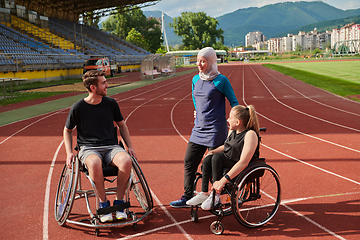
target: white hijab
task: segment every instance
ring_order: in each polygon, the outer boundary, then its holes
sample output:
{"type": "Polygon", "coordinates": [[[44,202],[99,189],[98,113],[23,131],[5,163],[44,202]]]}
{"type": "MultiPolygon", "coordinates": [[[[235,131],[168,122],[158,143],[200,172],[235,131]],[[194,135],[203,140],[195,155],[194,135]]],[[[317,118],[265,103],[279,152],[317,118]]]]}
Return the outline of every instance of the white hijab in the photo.
{"type": "Polygon", "coordinates": [[[214,79],[221,73],[218,71],[217,62],[217,58],[215,50],[211,47],[205,47],[198,52],[198,56],[200,56],[204,57],[208,61],[208,65],[206,70],[204,71],[206,72],[199,72],[200,79],[207,81],[209,81],[214,79]]]}

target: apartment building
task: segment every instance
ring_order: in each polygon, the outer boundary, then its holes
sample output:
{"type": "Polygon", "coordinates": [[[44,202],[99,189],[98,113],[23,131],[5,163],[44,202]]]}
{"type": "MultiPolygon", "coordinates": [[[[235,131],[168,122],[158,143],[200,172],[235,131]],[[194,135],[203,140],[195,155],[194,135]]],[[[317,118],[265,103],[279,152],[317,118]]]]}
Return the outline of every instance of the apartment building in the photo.
{"type": "Polygon", "coordinates": [[[265,42],[266,40],[265,34],[264,36],[263,33],[258,31],[253,31],[255,32],[249,32],[245,37],[245,46],[249,46],[249,45],[253,46],[257,44],[255,43],[261,42],[265,42]]]}
{"type": "Polygon", "coordinates": [[[317,48],[322,49],[326,49],[330,44],[331,40],[331,32],[327,31],[322,33],[318,33],[316,27],[313,31],[309,32],[300,31],[297,35],[288,34],[286,37],[276,38],[272,38],[267,41],[268,49],[272,52],[278,53],[281,52],[286,52],[300,50],[304,51],[305,50],[313,50],[317,48]]]}
{"type": "Polygon", "coordinates": [[[260,32],[249,32],[246,36],[246,45],[252,45],[258,50],[267,48],[271,52],[276,53],[294,51],[298,50],[302,51],[309,50],[313,50],[317,48],[323,50],[327,49],[331,47],[331,49],[337,48],[341,45],[345,45],[350,53],[360,53],[360,24],[352,23],[346,25],[339,29],[334,29],[331,31],[322,32],[318,32],[315,27],[313,31],[307,32],[301,31],[296,35],[289,34],[285,37],[275,38],[271,38],[266,41],[266,37],[260,32]]]}
{"type": "Polygon", "coordinates": [[[360,24],[352,23],[346,25],[339,29],[334,29],[332,30],[331,39],[331,48],[334,49],[335,47],[335,51],[338,51],[338,48],[342,46],[346,46],[351,53],[360,52],[360,48],[359,44],[360,40],[360,24]]]}

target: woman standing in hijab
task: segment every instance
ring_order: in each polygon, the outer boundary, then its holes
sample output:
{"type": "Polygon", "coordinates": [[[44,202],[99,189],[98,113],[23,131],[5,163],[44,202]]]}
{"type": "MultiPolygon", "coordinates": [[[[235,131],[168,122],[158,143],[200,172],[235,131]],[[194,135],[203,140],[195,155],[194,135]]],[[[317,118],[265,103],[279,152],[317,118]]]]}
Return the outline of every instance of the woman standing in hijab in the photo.
{"type": "Polygon", "coordinates": [[[215,50],[209,46],[200,50],[197,57],[197,65],[199,70],[199,74],[194,76],[192,80],[192,96],[195,109],[195,119],[194,124],[187,148],[184,160],[184,195],[178,200],[170,202],[170,206],[177,208],[186,207],[192,207],[185,202],[193,197],[193,185],[197,169],[206,151],[214,149],[223,144],[227,136],[228,130],[226,117],[225,96],[232,107],[239,105],[231,85],[228,78],[218,72],[217,63],[217,58],[215,50]]]}

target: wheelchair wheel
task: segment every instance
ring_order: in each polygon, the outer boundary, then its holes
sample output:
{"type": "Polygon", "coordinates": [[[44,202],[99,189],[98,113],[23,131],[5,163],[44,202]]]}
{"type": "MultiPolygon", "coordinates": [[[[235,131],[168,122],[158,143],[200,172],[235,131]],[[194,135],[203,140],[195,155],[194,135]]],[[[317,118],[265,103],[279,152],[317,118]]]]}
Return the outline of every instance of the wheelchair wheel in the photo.
{"type": "Polygon", "coordinates": [[[221,235],[224,231],[224,227],[222,223],[218,221],[214,221],[210,226],[210,230],[216,235],[221,235]]]}
{"type": "Polygon", "coordinates": [[[72,163],[72,167],[70,170],[65,163],[65,165],[61,174],[60,180],[58,186],[56,194],[55,205],[55,218],[59,225],[64,225],[70,213],[73,203],[75,193],[77,185],[79,170],[79,163],[77,159],[72,163]]]}
{"type": "Polygon", "coordinates": [[[131,172],[132,176],[132,183],[131,187],[139,203],[143,209],[143,210],[147,212],[151,210],[153,207],[153,201],[151,193],[145,178],[142,172],[138,163],[135,158],[132,158],[132,168],[131,172]]]}
{"type": "Polygon", "coordinates": [[[232,207],[234,211],[235,218],[242,224],[247,227],[252,228],[262,226],[272,219],[278,209],[280,204],[281,192],[279,176],[273,168],[265,164],[264,165],[255,167],[249,170],[243,177],[239,177],[236,181],[232,196],[232,207]]]}

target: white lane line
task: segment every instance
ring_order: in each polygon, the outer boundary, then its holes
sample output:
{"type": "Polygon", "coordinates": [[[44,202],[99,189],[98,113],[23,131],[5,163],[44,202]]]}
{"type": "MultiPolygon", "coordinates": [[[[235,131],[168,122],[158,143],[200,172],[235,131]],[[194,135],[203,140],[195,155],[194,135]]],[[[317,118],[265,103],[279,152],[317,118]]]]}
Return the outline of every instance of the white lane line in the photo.
{"type": "Polygon", "coordinates": [[[320,198],[325,198],[336,197],[340,196],[353,195],[360,194],[360,192],[345,192],[347,193],[332,194],[317,196],[308,197],[300,198],[293,199],[283,200],[280,202],[286,204],[291,203],[305,201],[320,198]]]}
{"type": "Polygon", "coordinates": [[[191,94],[186,95],[175,104],[171,110],[170,117],[172,125],[175,130],[182,139],[187,143],[188,143],[188,141],[179,131],[176,127],[175,125],[173,116],[174,110],[178,104],[184,100],[185,99],[193,93],[189,93],[191,94]]]}
{"type": "MultiPolygon", "coordinates": [[[[319,90],[327,93],[328,94],[335,96],[337,98],[339,98],[346,101],[356,104],[360,104],[360,102],[351,100],[351,99],[341,96],[335,94],[324,90],[318,87],[314,86],[313,87],[318,89],[319,89],[319,90]]],[[[298,80],[290,76],[288,76],[280,72],[277,72],[280,74],[293,79],[298,80]]],[[[269,70],[275,71],[276,70],[268,69],[269,70]]],[[[266,72],[269,74],[271,73],[266,72]]],[[[329,107],[331,107],[330,105],[329,107]]]]}
{"type": "MultiPolygon", "coordinates": [[[[287,84],[281,80],[274,76],[268,72],[266,73],[271,76],[275,79],[279,81],[281,83],[294,91],[305,98],[318,104],[335,110],[343,112],[349,114],[353,115],[358,116],[360,117],[360,114],[355,113],[351,112],[335,107],[318,101],[305,95],[299,91],[287,84]]],[[[346,99],[342,97],[328,92],[326,92],[334,96],[338,97],[342,99],[346,99]]],[[[360,104],[360,102],[351,101],[358,104],[360,104]]],[[[323,90],[319,88],[316,89],[320,90],[325,91],[323,90]]],[[[347,100],[349,100],[348,98],[347,100]]]]}
{"type": "MultiPolygon", "coordinates": [[[[180,222],[167,225],[166,225],[156,228],[146,231],[136,234],[127,236],[122,238],[120,238],[117,240],[130,239],[136,237],[144,236],[145,235],[162,230],[179,225],[181,225],[193,222],[190,218],[189,220],[185,220],[180,222]]],[[[204,217],[199,217],[199,220],[208,219],[208,218],[217,217],[216,215],[210,214],[212,215],[202,216],[204,217]]]]}
{"type": "MultiPolygon", "coordinates": [[[[63,109],[61,110],[59,110],[52,113],[46,116],[31,123],[21,129],[9,136],[7,138],[0,142],[0,146],[2,144],[17,134],[23,131],[29,127],[43,120],[59,113],[65,110],[63,109]]],[[[23,121],[25,120],[20,120],[23,121]]],[[[4,126],[6,126],[5,124],[4,126]]]]}
{"type": "MultiPolygon", "coordinates": [[[[170,81],[169,83],[165,84],[162,85],[148,90],[131,96],[130,97],[118,100],[117,102],[121,102],[127,100],[143,95],[149,92],[157,90],[173,84],[181,81],[187,78],[188,77],[184,77],[182,78],[181,78],[175,81],[170,81]]],[[[141,100],[143,100],[142,98],[141,100]]]]}
{"type": "Polygon", "coordinates": [[[360,182],[358,182],[354,180],[348,178],[332,172],[316,166],[312,164],[306,162],[296,158],[284,153],[279,151],[264,144],[260,144],[263,146],[268,149],[273,151],[286,157],[304,164],[316,169],[317,169],[324,172],[335,176],[350,182],[354,183],[358,185],[360,185],[360,182]]]}
{"type": "MultiPolygon", "coordinates": [[[[281,204],[282,205],[292,212],[308,221],[309,222],[326,232],[337,238],[344,240],[346,238],[344,238],[325,228],[319,224],[307,217],[296,211],[290,207],[283,203],[283,200],[281,204]]],[[[359,184],[359,183],[355,181],[344,177],[326,170],[325,170],[313,165],[300,160],[292,157],[288,155],[274,149],[266,145],[262,144],[262,146],[263,146],[278,153],[283,155],[289,158],[300,162],[304,164],[308,165],[317,169],[336,176],[344,179],[354,183],[359,184]]],[[[315,138],[315,137],[312,136],[307,134],[302,133],[299,131],[292,129],[274,121],[258,113],[258,115],[259,115],[272,122],[278,125],[288,129],[307,136],[315,138]]],[[[243,85],[243,99],[242,99],[245,105],[247,105],[246,101],[245,100],[245,75],[243,70],[243,79],[242,77],[243,85]]],[[[337,144],[318,138],[316,138],[318,140],[327,142],[332,144],[337,145],[337,144]]],[[[358,150],[350,149],[348,150],[352,150],[356,151],[358,150]]],[[[348,148],[340,145],[339,146],[346,148],[348,148]]]]}
{"type": "Polygon", "coordinates": [[[50,190],[51,182],[53,171],[58,154],[64,142],[63,140],[59,145],[53,157],[48,175],[46,186],[44,203],[43,222],[43,239],[46,240],[48,239],[48,233],[49,213],[49,204],[50,190]]]}
{"type": "Polygon", "coordinates": [[[125,120],[125,123],[133,113],[140,108],[145,105],[161,97],[181,88],[186,85],[188,85],[188,83],[185,84],[181,85],[178,87],[174,88],[171,90],[158,96],[147,101],[139,105],[132,111],[131,111],[125,120]]]}
{"type": "MultiPolygon", "coordinates": [[[[360,150],[355,149],[344,146],[327,140],[304,133],[289,127],[284,125],[269,118],[259,112],[257,112],[258,116],[260,116],[269,121],[277,125],[294,132],[299,134],[302,135],[318,140],[335,146],[359,153],[360,153],[360,150]]],[[[245,98],[245,83],[244,78],[245,80],[245,74],[243,70],[243,79],[242,77],[243,83],[243,96],[242,101],[243,101],[246,106],[247,104],[245,98]]],[[[267,88],[265,84],[263,85],[267,88]]],[[[259,80],[261,81],[260,77],[259,80]]],[[[250,68],[252,69],[251,66],[250,68]]]]}
{"type": "Polygon", "coordinates": [[[360,132],[360,130],[340,124],[317,117],[307,113],[303,112],[288,105],[282,102],[276,98],[276,97],[267,86],[254,70],[250,67],[259,80],[271,95],[275,101],[276,101],[282,105],[294,111],[304,115],[326,123],[330,124],[343,128],[358,132],[360,132]]]}
{"type": "Polygon", "coordinates": [[[346,240],[346,239],[340,236],[326,228],[314,221],[308,217],[307,217],[290,207],[285,204],[280,204],[285,207],[290,211],[303,218],[307,221],[321,229],[331,235],[337,238],[342,240],[346,240]]]}

